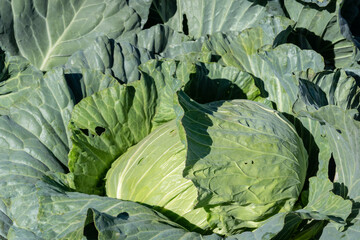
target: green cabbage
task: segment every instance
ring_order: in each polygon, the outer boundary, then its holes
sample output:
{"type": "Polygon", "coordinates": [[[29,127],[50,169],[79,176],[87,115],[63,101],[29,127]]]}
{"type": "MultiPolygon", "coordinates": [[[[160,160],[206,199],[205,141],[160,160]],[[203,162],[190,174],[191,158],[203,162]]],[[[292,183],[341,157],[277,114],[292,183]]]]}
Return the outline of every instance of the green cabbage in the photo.
{"type": "Polygon", "coordinates": [[[279,212],[290,211],[297,200],[304,184],[307,167],[307,154],[302,142],[291,123],[278,112],[258,103],[246,100],[219,101],[208,104],[201,104],[179,97],[185,111],[180,131],[185,130],[186,145],[182,141],[175,120],[161,126],[118,158],[113,164],[106,177],[106,191],[108,196],[124,200],[129,200],[152,206],[176,222],[181,224],[190,230],[209,229],[221,234],[229,235],[245,228],[255,228],[261,225],[263,220],[279,212]]]}

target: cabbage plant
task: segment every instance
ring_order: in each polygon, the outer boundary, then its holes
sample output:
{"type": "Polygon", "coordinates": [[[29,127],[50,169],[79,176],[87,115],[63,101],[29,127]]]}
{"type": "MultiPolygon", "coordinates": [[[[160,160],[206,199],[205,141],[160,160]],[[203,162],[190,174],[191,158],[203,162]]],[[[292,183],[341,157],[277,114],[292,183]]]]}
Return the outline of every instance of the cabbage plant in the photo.
{"type": "Polygon", "coordinates": [[[174,215],[174,222],[184,219],[184,225],[195,226],[205,230],[210,229],[218,233],[227,235],[245,228],[256,228],[267,218],[279,212],[290,211],[298,198],[304,183],[307,167],[307,154],[302,142],[291,123],[280,114],[266,107],[249,100],[233,100],[225,102],[213,102],[209,104],[199,105],[192,103],[186,111],[182,123],[186,133],[185,141],[194,154],[186,153],[186,149],[180,138],[175,119],[162,125],[118,158],[107,173],[106,180],[106,192],[107,196],[125,200],[129,200],[149,205],[169,216],[174,215]],[[196,153],[204,153],[200,159],[196,153]]]}
{"type": "Polygon", "coordinates": [[[278,239],[359,239],[360,173],[360,125],[359,120],[360,92],[359,17],[360,1],[356,0],[109,0],[0,0],[0,239],[203,239],[207,240],[278,239]]]}

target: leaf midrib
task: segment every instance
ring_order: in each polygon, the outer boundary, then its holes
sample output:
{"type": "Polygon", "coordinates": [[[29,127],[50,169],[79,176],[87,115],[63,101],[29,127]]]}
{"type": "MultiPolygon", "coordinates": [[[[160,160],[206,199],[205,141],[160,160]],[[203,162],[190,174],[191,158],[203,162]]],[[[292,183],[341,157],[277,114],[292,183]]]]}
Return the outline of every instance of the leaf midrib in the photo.
{"type": "MultiPolygon", "coordinates": [[[[74,21],[77,17],[78,14],[81,10],[83,6],[87,1],[85,1],[79,6],[78,11],[76,11],[73,17],[70,22],[66,27],[63,32],[53,45],[49,47],[51,48],[47,51],[47,52],[44,58],[40,67],[41,70],[45,69],[44,68],[47,64],[48,59],[51,57],[51,54],[61,41],[66,34],[69,28],[70,28],[74,21]]],[[[49,41],[50,45],[51,45],[52,39],[50,38],[49,31],[48,33],[49,41]]],[[[47,28],[48,30],[48,21],[45,20],[47,28]]]]}

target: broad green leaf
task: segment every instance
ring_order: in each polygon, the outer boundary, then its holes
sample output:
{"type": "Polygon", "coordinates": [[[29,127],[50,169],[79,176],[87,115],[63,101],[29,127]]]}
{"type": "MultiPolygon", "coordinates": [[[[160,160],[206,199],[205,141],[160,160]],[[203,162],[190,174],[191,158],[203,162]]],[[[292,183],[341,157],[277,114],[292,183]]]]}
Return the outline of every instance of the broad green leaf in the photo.
{"type": "MultiPolygon", "coordinates": [[[[60,0],[48,1],[43,0],[39,1],[33,1],[20,0],[11,2],[14,32],[16,44],[20,54],[25,57],[33,64],[41,70],[48,70],[55,66],[59,66],[66,63],[68,57],[76,51],[87,47],[97,36],[106,35],[110,38],[116,38],[125,34],[140,30],[140,24],[141,20],[137,13],[127,5],[127,1],[123,0],[118,1],[112,0],[108,1],[102,0],[84,0],[76,1],[72,0],[66,3],[60,0]]],[[[10,23],[9,19],[3,19],[10,23]]]]}
{"type": "Polygon", "coordinates": [[[34,193],[35,189],[35,183],[46,175],[48,171],[52,171],[61,173],[67,170],[47,147],[34,135],[25,128],[17,124],[6,116],[0,116],[0,136],[1,140],[0,151],[0,192],[1,203],[5,202],[6,208],[1,210],[8,217],[7,222],[12,221],[17,226],[22,226],[32,231],[37,231],[36,223],[33,222],[34,217],[36,220],[36,213],[38,206],[34,193]]]}
{"type": "Polygon", "coordinates": [[[355,78],[341,69],[334,71],[327,71],[319,72],[315,74],[310,68],[308,71],[301,73],[299,77],[300,81],[300,89],[303,100],[307,102],[305,107],[310,107],[312,106],[316,109],[326,105],[336,105],[344,109],[359,108],[360,89],[355,78]]]}
{"type": "Polygon", "coordinates": [[[322,234],[320,238],[320,240],[340,240],[338,239],[347,240],[354,240],[358,238],[360,233],[360,221],[356,221],[356,222],[347,227],[345,231],[339,231],[336,224],[331,223],[327,225],[324,229],[322,234]]]}
{"type": "Polygon", "coordinates": [[[162,24],[158,24],[148,29],[145,29],[135,34],[132,34],[126,37],[122,37],[119,41],[126,41],[135,46],[139,48],[144,48],[151,52],[155,54],[159,54],[165,51],[170,47],[180,44],[185,41],[189,40],[191,39],[187,36],[174,30],[168,26],[162,24]]]}
{"type": "Polygon", "coordinates": [[[259,102],[265,102],[266,93],[260,84],[262,84],[261,80],[257,79],[247,72],[241,71],[237,68],[229,66],[223,66],[217,63],[196,63],[196,73],[192,74],[188,83],[185,85],[184,90],[190,97],[199,103],[205,103],[222,100],[241,99],[246,99],[259,102]]]}
{"type": "Polygon", "coordinates": [[[278,3],[274,1],[269,2],[260,0],[250,1],[246,0],[242,1],[238,0],[212,0],[208,1],[202,0],[198,1],[182,0],[177,0],[177,10],[173,17],[166,23],[175,30],[188,34],[196,39],[207,34],[212,34],[216,32],[241,31],[253,26],[259,22],[263,18],[270,15],[270,14],[279,15],[283,14],[279,7],[275,5],[278,3]]]}
{"type": "Polygon", "coordinates": [[[82,99],[102,90],[115,85],[118,84],[118,80],[111,76],[112,75],[103,74],[101,71],[97,70],[82,68],[79,73],[66,73],[65,78],[68,86],[74,94],[75,104],[79,103],[82,99]]]}
{"type": "Polygon", "coordinates": [[[207,49],[203,47],[203,45],[206,39],[205,37],[202,37],[194,41],[187,41],[169,46],[162,54],[161,52],[161,57],[166,58],[170,58],[175,59],[179,61],[200,62],[209,62],[216,61],[212,59],[212,57],[211,52],[207,49]]]}
{"type": "Polygon", "coordinates": [[[223,58],[223,63],[231,65],[235,65],[240,68],[247,68],[249,64],[248,55],[252,55],[258,51],[258,50],[267,45],[277,46],[283,43],[284,39],[289,33],[294,22],[284,17],[278,16],[273,17],[268,17],[264,18],[251,28],[240,31],[229,31],[225,33],[215,33],[209,36],[209,39],[206,44],[207,48],[223,58]]]}
{"type": "Polygon", "coordinates": [[[80,103],[76,105],[72,113],[71,121],[69,126],[72,132],[72,148],[69,154],[69,170],[75,174],[75,184],[79,192],[101,193],[102,185],[102,179],[113,161],[129,147],[133,145],[145,137],[151,130],[151,117],[155,112],[156,96],[153,92],[156,86],[138,81],[130,86],[117,84],[112,87],[96,93],[88,98],[83,99],[80,103]]]}
{"type": "MultiPolygon", "coordinates": [[[[61,69],[57,69],[48,72],[43,78],[37,79],[31,78],[33,85],[29,85],[28,89],[20,88],[21,94],[15,94],[16,99],[13,104],[2,110],[4,114],[9,115],[11,119],[26,129],[33,134],[67,167],[67,155],[70,144],[70,133],[67,127],[74,104],[74,99],[71,91],[67,84],[61,69]]],[[[13,100],[11,92],[4,96],[13,100]]],[[[11,78],[9,84],[12,84],[11,78]]]]}
{"type": "Polygon", "coordinates": [[[0,163],[1,179],[1,197],[5,198],[9,198],[13,196],[22,195],[28,191],[28,186],[32,186],[36,181],[44,176],[47,171],[64,172],[63,165],[59,162],[51,151],[43,145],[40,140],[26,129],[17,124],[6,116],[0,116],[0,131],[1,141],[0,150],[1,158],[0,163]]]}
{"type": "Polygon", "coordinates": [[[274,30],[274,35],[267,35],[261,27],[253,28],[245,30],[239,33],[219,34],[215,34],[210,37],[207,43],[207,48],[217,55],[221,56],[221,62],[225,65],[230,66],[234,66],[255,76],[263,80],[265,89],[268,93],[268,99],[276,103],[276,109],[282,112],[292,113],[292,106],[297,97],[298,89],[298,82],[292,73],[294,72],[307,70],[308,68],[312,68],[316,71],[322,70],[324,66],[322,57],[313,51],[306,50],[302,50],[294,45],[290,44],[283,44],[271,49],[269,44],[273,45],[276,37],[275,33],[280,31],[281,29],[286,30],[287,23],[279,30],[274,30]]]}
{"type": "Polygon", "coordinates": [[[153,120],[153,128],[159,126],[164,123],[176,118],[174,107],[174,100],[175,92],[183,86],[189,81],[192,74],[196,72],[196,68],[194,64],[190,62],[178,62],[173,60],[169,60],[159,61],[152,60],[140,66],[140,69],[142,73],[143,80],[148,81],[152,81],[156,83],[158,91],[162,93],[158,95],[158,108],[153,120]]]}
{"type": "Polygon", "coordinates": [[[34,89],[37,85],[40,79],[43,78],[43,73],[30,64],[25,58],[16,56],[14,57],[4,53],[4,59],[1,59],[2,62],[0,64],[4,66],[1,70],[2,73],[0,77],[0,105],[2,109],[0,109],[1,114],[5,114],[7,109],[15,102],[19,99],[23,98],[24,95],[28,95],[28,92],[34,89]]]}
{"type": "MultiPolygon", "coordinates": [[[[343,70],[327,71],[315,73],[310,69],[308,71],[300,73],[298,77],[299,81],[299,99],[295,102],[293,110],[296,114],[303,110],[310,111],[315,111],[323,106],[329,105],[337,105],[344,109],[351,108],[359,108],[359,89],[357,85],[356,80],[343,70]]],[[[326,131],[319,121],[314,120],[310,118],[300,116],[300,121],[312,135],[314,139],[314,148],[318,149],[318,157],[314,158],[315,162],[312,164],[318,164],[310,168],[318,172],[316,176],[323,178],[323,177],[328,178],[328,167],[331,154],[331,149],[327,138],[326,137],[326,131]]],[[[316,150],[315,152],[309,156],[317,156],[316,150]]],[[[314,174],[309,175],[313,176],[314,174]]]]}
{"type": "Polygon", "coordinates": [[[2,115],[8,115],[14,121],[29,131],[41,141],[64,166],[67,166],[68,162],[67,156],[70,148],[70,132],[67,126],[70,120],[71,113],[75,103],[84,97],[109,86],[116,81],[112,78],[104,75],[94,70],[88,71],[84,70],[82,79],[66,79],[62,69],[55,69],[48,72],[44,75],[21,57],[11,57],[7,56],[4,72],[0,89],[1,93],[0,100],[0,111],[2,115]],[[76,99],[73,93],[73,89],[76,94],[76,99]]]}
{"type": "Polygon", "coordinates": [[[84,50],[79,51],[75,53],[69,58],[65,68],[69,69],[71,73],[80,73],[83,68],[100,71],[105,74],[112,76],[122,83],[129,83],[140,79],[140,74],[137,70],[139,65],[153,58],[153,56],[146,50],[141,48],[137,48],[127,42],[117,43],[110,39],[104,36],[97,38],[93,43],[84,50]]]}
{"type": "Polygon", "coordinates": [[[148,19],[149,11],[152,1],[153,0],[128,0],[128,5],[135,10],[137,14],[141,17],[141,26],[143,27],[148,19]]]}
{"type": "Polygon", "coordinates": [[[46,240],[42,238],[38,236],[38,235],[31,231],[26,229],[13,226],[9,229],[9,232],[7,236],[7,239],[16,240],[21,240],[25,239],[30,240],[46,240]]]}
{"type": "Polygon", "coordinates": [[[292,113],[292,106],[296,99],[298,90],[297,89],[298,82],[294,78],[292,74],[294,72],[304,70],[310,68],[316,69],[318,71],[323,69],[323,59],[313,51],[300,50],[297,46],[285,44],[279,46],[272,50],[266,51],[268,50],[260,51],[258,55],[254,55],[254,59],[250,66],[249,72],[263,80],[265,88],[269,95],[268,99],[274,101],[278,110],[283,112],[292,113]],[[254,72],[250,71],[253,67],[254,72]]]}
{"type": "MultiPolygon", "coordinates": [[[[296,29],[300,34],[305,36],[306,41],[310,44],[311,48],[320,53],[324,58],[326,63],[330,68],[337,67],[347,67],[351,66],[356,58],[357,52],[358,51],[355,45],[352,41],[347,39],[342,35],[338,15],[340,1],[332,1],[324,8],[318,9],[302,3],[298,1],[285,0],[284,5],[291,19],[296,22],[296,29]]],[[[302,44],[301,38],[298,44],[302,44]]]]}
{"type": "MultiPolygon", "coordinates": [[[[45,239],[79,239],[88,237],[92,238],[94,233],[98,232],[99,239],[109,239],[108,236],[125,237],[131,237],[134,239],[147,239],[152,237],[155,239],[178,239],[183,237],[185,239],[202,239],[199,234],[188,232],[175,223],[170,221],[162,215],[149,208],[133,202],[120,200],[106,197],[102,197],[72,192],[65,192],[61,191],[57,188],[47,186],[43,183],[39,183],[37,195],[40,203],[38,218],[38,224],[41,231],[41,236],[45,239]]],[[[220,239],[219,237],[213,236],[208,239],[220,239]]]]}
{"type": "Polygon", "coordinates": [[[144,216],[138,215],[130,216],[125,213],[121,213],[117,216],[111,216],[107,214],[98,212],[94,209],[89,209],[87,221],[93,222],[99,235],[99,239],[103,240],[112,239],[116,239],[120,237],[138,240],[146,239],[163,240],[175,240],[179,239],[188,240],[221,240],[222,238],[216,235],[201,236],[200,234],[193,232],[187,232],[182,229],[173,227],[171,225],[165,224],[161,221],[155,223],[155,219],[152,215],[145,219],[144,216]],[[135,228],[138,231],[134,231],[135,228]]]}
{"type": "Polygon", "coordinates": [[[350,198],[356,202],[360,202],[360,183],[358,180],[360,173],[360,168],[359,166],[360,162],[358,156],[359,147],[357,146],[360,141],[360,125],[358,121],[354,120],[353,116],[356,111],[352,110],[344,110],[336,106],[325,106],[316,111],[310,113],[310,116],[319,121],[325,123],[326,137],[328,138],[335,161],[336,165],[337,178],[337,182],[345,184],[342,187],[342,196],[350,198]]]}
{"type": "MultiPolygon", "coordinates": [[[[163,57],[168,58],[172,58],[180,60],[189,60],[195,62],[199,61],[202,62],[217,62],[217,56],[212,56],[210,50],[215,49],[217,55],[221,55],[223,46],[225,51],[227,50],[226,43],[239,40],[236,38],[242,38],[243,43],[240,45],[250,44],[252,46],[240,47],[240,51],[243,53],[254,53],[261,47],[267,44],[272,44],[275,46],[281,44],[290,32],[290,27],[293,23],[292,21],[284,17],[278,16],[273,17],[267,17],[263,19],[256,24],[257,28],[253,29],[245,30],[241,33],[235,32],[219,33],[215,33],[210,37],[210,41],[206,41],[208,38],[201,37],[195,41],[187,41],[170,47],[160,55],[163,57]],[[204,46],[204,42],[208,43],[204,46]],[[215,46],[211,46],[213,43],[215,46]],[[224,40],[225,44],[222,43],[224,40]]],[[[237,49],[230,49],[236,53],[237,49]]]]}
{"type": "MultiPolygon", "coordinates": [[[[272,239],[277,236],[279,232],[283,229],[286,221],[289,221],[289,217],[292,220],[296,220],[293,222],[297,223],[300,221],[298,216],[293,214],[281,213],[279,213],[274,216],[270,218],[269,218],[265,224],[254,231],[251,232],[249,231],[231,236],[227,237],[226,240],[257,240],[259,239],[264,240],[268,240],[272,239]]],[[[288,226],[288,230],[290,231],[290,229],[288,226]]]]}
{"type": "Polygon", "coordinates": [[[316,175],[317,177],[327,179],[329,178],[329,163],[331,156],[331,148],[327,139],[325,131],[322,125],[317,121],[307,117],[303,117],[299,116],[301,117],[296,118],[294,122],[298,132],[303,141],[309,155],[309,165],[308,169],[307,178],[309,178],[316,175]]]}
{"type": "MultiPolygon", "coordinates": [[[[359,219],[359,183],[358,179],[359,177],[359,166],[360,162],[358,158],[358,149],[357,145],[359,141],[359,137],[360,129],[359,122],[354,119],[354,115],[358,112],[355,110],[344,110],[336,106],[325,106],[316,111],[311,111],[307,112],[308,116],[322,123],[334,158],[336,165],[336,174],[335,179],[338,185],[336,191],[340,196],[350,198],[353,202],[352,212],[347,221],[349,222],[350,226],[359,219]]],[[[352,234],[350,229],[349,234],[352,234]]]]}
{"type": "Polygon", "coordinates": [[[334,187],[330,180],[315,177],[311,178],[310,177],[309,201],[307,206],[303,209],[319,213],[319,217],[313,219],[320,220],[332,220],[339,223],[345,223],[345,221],[351,212],[352,208],[352,202],[349,200],[344,200],[341,196],[335,195],[332,191],[334,187]]]}
{"type": "Polygon", "coordinates": [[[73,110],[71,120],[70,126],[72,133],[72,148],[69,154],[69,170],[75,174],[75,184],[78,190],[82,192],[95,193],[101,193],[103,190],[103,179],[112,162],[123,153],[131,146],[137,143],[150,133],[152,129],[161,124],[175,118],[175,114],[173,108],[173,97],[176,90],[181,86],[181,82],[176,78],[177,72],[182,70],[187,71],[186,66],[178,67],[176,61],[161,62],[151,61],[142,66],[143,78],[139,81],[134,82],[128,85],[121,85],[117,84],[112,87],[99,92],[81,101],[73,110]],[[146,72],[148,68],[151,72],[146,72]]]}

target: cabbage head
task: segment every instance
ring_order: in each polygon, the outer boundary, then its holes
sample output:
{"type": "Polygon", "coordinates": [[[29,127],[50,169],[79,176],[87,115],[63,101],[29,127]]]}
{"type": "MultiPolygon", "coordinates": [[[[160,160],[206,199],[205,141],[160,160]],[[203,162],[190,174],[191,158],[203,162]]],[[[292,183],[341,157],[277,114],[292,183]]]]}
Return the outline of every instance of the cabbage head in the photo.
{"type": "Polygon", "coordinates": [[[229,235],[258,227],[268,218],[276,213],[290,211],[298,198],[305,180],[307,168],[307,154],[302,142],[293,125],[280,113],[262,104],[247,100],[218,101],[207,104],[200,104],[185,98],[180,100],[183,110],[183,115],[181,119],[171,121],[159,127],[139,143],[131,148],[114,162],[106,177],[106,190],[108,196],[124,200],[129,200],[152,206],[176,222],[188,229],[202,232],[209,230],[224,235],[229,235]]]}

